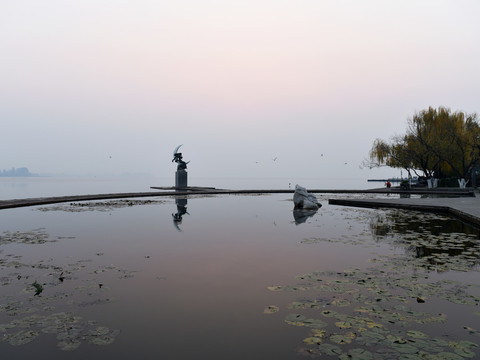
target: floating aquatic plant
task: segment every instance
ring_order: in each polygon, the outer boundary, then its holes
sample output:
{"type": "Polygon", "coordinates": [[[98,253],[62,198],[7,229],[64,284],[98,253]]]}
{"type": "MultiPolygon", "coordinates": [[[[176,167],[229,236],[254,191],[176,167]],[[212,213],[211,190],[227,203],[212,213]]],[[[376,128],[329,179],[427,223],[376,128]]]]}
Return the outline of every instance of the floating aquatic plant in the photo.
{"type": "Polygon", "coordinates": [[[127,207],[143,205],[149,205],[162,204],[166,201],[158,200],[147,200],[125,199],[120,200],[103,201],[85,202],[78,202],[61,205],[56,205],[41,207],[37,207],[36,210],[44,212],[51,211],[77,212],[96,211],[104,212],[111,211],[115,209],[123,208],[127,207]]]}
{"type": "Polygon", "coordinates": [[[35,291],[35,296],[36,296],[40,295],[43,291],[44,290],[43,286],[36,281],[31,285],[34,287],[35,291]]]}
{"type": "Polygon", "coordinates": [[[48,315],[34,315],[14,320],[7,324],[0,324],[0,332],[4,333],[3,338],[10,344],[16,346],[28,344],[36,339],[41,333],[56,335],[58,342],[57,347],[62,350],[69,351],[77,349],[84,341],[96,345],[108,345],[115,341],[115,338],[120,334],[120,330],[113,330],[103,326],[99,326],[94,322],[82,320],[84,319],[71,313],[61,312],[48,315]]]}
{"type": "MultiPolygon", "coordinates": [[[[86,321],[70,312],[58,312],[57,308],[64,310],[109,304],[115,301],[114,297],[105,296],[109,289],[108,282],[114,279],[128,279],[134,276],[134,271],[112,265],[96,267],[91,259],[83,259],[72,261],[65,265],[56,265],[54,259],[42,260],[33,263],[22,261],[22,257],[12,254],[0,256],[0,275],[0,285],[7,287],[20,287],[24,289],[15,296],[8,295],[11,291],[3,291],[0,300],[0,313],[4,322],[0,324],[0,339],[14,346],[18,346],[30,343],[47,334],[54,334],[58,341],[57,345],[60,350],[71,351],[76,349],[83,343],[89,343],[102,346],[112,344],[121,331],[99,326],[96,322],[86,321]],[[33,276],[43,281],[32,281],[33,276]],[[48,285],[50,291],[46,294],[45,289],[48,285]],[[5,317],[13,319],[5,322],[5,317]]],[[[4,232],[0,241],[0,245],[13,243],[40,244],[51,241],[50,237],[43,228],[26,232],[4,232]]]]}
{"type": "Polygon", "coordinates": [[[13,231],[15,232],[7,231],[3,232],[0,236],[0,245],[10,244],[11,243],[34,244],[42,244],[48,242],[54,242],[58,240],[54,239],[50,239],[49,235],[44,228],[40,228],[29,231],[13,231]]]}
{"type": "MultiPolygon", "coordinates": [[[[327,242],[367,246],[371,247],[375,243],[390,244],[397,248],[401,247],[406,252],[404,256],[397,254],[389,256],[391,260],[396,262],[398,266],[407,266],[411,268],[421,268],[430,272],[463,271],[470,271],[475,269],[480,263],[480,236],[477,230],[461,222],[442,215],[398,210],[379,210],[373,213],[368,211],[357,211],[357,222],[365,221],[369,224],[370,236],[367,232],[353,233],[348,236],[334,237],[314,237],[301,240],[301,244],[312,245],[327,242]]],[[[349,216],[353,216],[351,212],[347,212],[349,216]]]]}
{"type": "Polygon", "coordinates": [[[39,334],[38,332],[29,330],[21,330],[16,333],[11,335],[7,335],[5,339],[10,343],[8,344],[15,346],[24,345],[29,343],[35,339],[39,334]]]}
{"type": "MultiPolygon", "coordinates": [[[[373,241],[404,248],[404,254],[377,255],[371,259],[372,267],[365,269],[349,269],[342,272],[319,271],[297,276],[298,284],[268,286],[268,290],[276,292],[301,292],[301,299],[292,302],[286,307],[300,312],[288,314],[285,319],[286,324],[306,327],[310,324],[322,324],[322,333],[316,328],[311,329],[303,341],[304,347],[299,352],[313,356],[330,355],[342,359],[464,359],[478,357],[478,343],[464,339],[457,339],[463,336],[479,336],[480,332],[467,326],[462,329],[451,329],[450,337],[431,336],[432,325],[449,323],[446,314],[428,312],[429,306],[418,312],[419,306],[424,306],[431,301],[443,300],[461,306],[480,306],[480,297],[471,292],[472,285],[445,279],[430,280],[429,274],[433,271],[440,273],[447,271],[475,271],[480,258],[480,243],[476,232],[464,228],[453,232],[445,229],[444,223],[450,223],[451,219],[433,214],[420,215],[397,211],[386,211],[372,218],[371,212],[360,212],[359,216],[369,220],[370,236],[364,232],[336,238],[315,238],[305,239],[300,243],[311,245],[327,242],[335,242],[353,245],[370,246],[373,241]],[[375,355],[370,350],[375,349],[375,355]]],[[[357,216],[349,211],[349,217],[357,216]]]]}
{"type": "Polygon", "coordinates": [[[271,306],[267,306],[264,310],[264,313],[267,314],[273,314],[279,311],[279,307],[274,305],[269,305],[271,306]]]}

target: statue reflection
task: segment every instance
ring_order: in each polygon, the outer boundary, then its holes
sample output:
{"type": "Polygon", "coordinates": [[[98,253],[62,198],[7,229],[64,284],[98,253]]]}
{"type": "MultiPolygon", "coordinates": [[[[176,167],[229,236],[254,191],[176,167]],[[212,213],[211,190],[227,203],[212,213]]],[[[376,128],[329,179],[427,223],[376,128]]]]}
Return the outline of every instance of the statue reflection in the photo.
{"type": "Polygon", "coordinates": [[[317,212],[317,210],[293,209],[293,214],[296,226],[306,222],[307,219],[314,216],[317,212]]]}
{"type": "Polygon", "coordinates": [[[182,219],[183,215],[188,214],[186,206],[187,204],[187,199],[185,198],[178,198],[175,200],[177,207],[177,213],[173,214],[172,212],[173,222],[173,223],[176,229],[181,232],[182,231],[180,227],[178,226],[182,223],[182,219]]]}
{"type": "Polygon", "coordinates": [[[295,187],[294,197],[293,195],[294,208],[293,213],[296,226],[306,222],[307,219],[315,215],[317,211],[322,205],[318,200],[315,195],[308,193],[307,189],[297,184],[295,187]]]}

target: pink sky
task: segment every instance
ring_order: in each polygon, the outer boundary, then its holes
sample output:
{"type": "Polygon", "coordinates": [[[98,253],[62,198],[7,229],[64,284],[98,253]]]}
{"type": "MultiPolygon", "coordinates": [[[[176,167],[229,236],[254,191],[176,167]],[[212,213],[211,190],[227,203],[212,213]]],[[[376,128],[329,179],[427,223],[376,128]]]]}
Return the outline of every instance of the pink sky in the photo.
{"type": "Polygon", "coordinates": [[[108,171],[152,172],[161,175],[172,171],[168,165],[171,149],[180,143],[187,143],[200,172],[212,173],[217,169],[211,161],[212,152],[225,163],[235,157],[242,157],[229,172],[233,175],[263,173],[252,165],[257,154],[280,154],[284,162],[278,169],[269,168],[265,173],[282,175],[302,171],[308,176],[335,169],[348,174],[356,170],[376,137],[387,138],[404,131],[406,118],[429,106],[444,106],[469,112],[478,112],[478,95],[480,52],[478,45],[480,3],[476,1],[440,1],[436,0],[391,2],[381,1],[245,1],[235,4],[223,1],[60,1],[6,0],[0,13],[0,44],[2,48],[0,63],[0,114],[8,139],[0,145],[3,153],[18,145],[18,137],[27,140],[15,154],[0,160],[0,168],[26,166],[40,172],[103,171],[106,165],[99,158],[115,152],[120,161],[108,171]],[[320,152],[330,154],[331,162],[322,169],[313,169],[298,153],[314,157],[320,152]],[[353,164],[349,170],[335,164],[353,164]],[[59,155],[57,145],[66,149],[59,155]]]}

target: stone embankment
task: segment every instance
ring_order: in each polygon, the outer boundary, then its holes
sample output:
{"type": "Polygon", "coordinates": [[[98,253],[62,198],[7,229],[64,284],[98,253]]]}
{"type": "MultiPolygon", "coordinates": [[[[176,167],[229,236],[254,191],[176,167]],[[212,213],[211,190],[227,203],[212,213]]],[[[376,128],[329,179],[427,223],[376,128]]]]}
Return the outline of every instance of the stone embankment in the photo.
{"type": "Polygon", "coordinates": [[[403,197],[394,199],[330,199],[329,204],[334,205],[373,208],[397,208],[409,210],[424,211],[447,214],[451,215],[476,226],[480,226],[480,197],[476,196],[474,191],[470,190],[469,196],[460,196],[452,197],[452,195],[462,195],[459,193],[450,193],[450,197],[440,197],[442,196],[433,192],[434,196],[417,198],[408,198],[403,197]]]}

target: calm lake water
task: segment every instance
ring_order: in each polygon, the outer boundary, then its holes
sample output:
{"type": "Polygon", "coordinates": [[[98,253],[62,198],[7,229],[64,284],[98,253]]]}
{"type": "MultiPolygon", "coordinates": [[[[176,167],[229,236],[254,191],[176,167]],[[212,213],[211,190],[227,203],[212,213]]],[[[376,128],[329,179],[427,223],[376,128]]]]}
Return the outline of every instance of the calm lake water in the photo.
{"type": "MultiPolygon", "coordinates": [[[[130,192],[139,192],[152,191],[151,186],[174,186],[174,178],[144,177],[54,177],[0,178],[0,199],[7,199],[88,194],[130,192]]],[[[234,178],[201,178],[189,177],[189,185],[211,187],[227,189],[282,189],[295,188],[296,183],[308,188],[323,189],[369,189],[383,186],[382,182],[367,182],[367,178],[234,178]]]]}
{"type": "Polygon", "coordinates": [[[0,211],[0,350],[4,358],[87,359],[304,359],[306,355],[318,358],[392,359],[401,358],[463,359],[480,356],[480,282],[478,274],[480,253],[478,230],[446,217],[395,210],[360,209],[328,205],[328,199],[338,195],[318,196],[324,206],[316,213],[303,218],[294,213],[290,194],[254,196],[226,196],[190,197],[185,200],[172,198],[120,200],[13,209],[0,211]]]}

